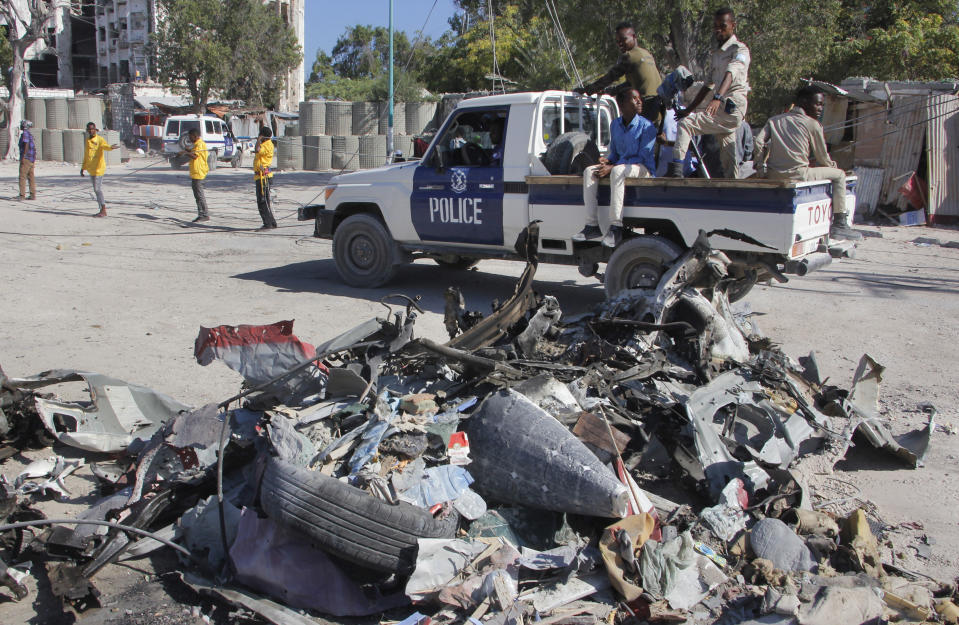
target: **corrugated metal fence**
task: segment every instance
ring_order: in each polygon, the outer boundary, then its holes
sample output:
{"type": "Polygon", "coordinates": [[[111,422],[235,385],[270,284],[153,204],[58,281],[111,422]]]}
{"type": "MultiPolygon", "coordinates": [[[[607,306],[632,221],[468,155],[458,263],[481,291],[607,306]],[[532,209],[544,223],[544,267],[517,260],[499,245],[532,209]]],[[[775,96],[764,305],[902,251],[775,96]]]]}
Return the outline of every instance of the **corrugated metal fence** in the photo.
{"type": "Polygon", "coordinates": [[[933,95],[928,97],[927,104],[924,108],[925,119],[928,172],[928,202],[930,219],[933,223],[954,224],[959,220],[959,113],[959,97],[952,95],[933,95]]]}

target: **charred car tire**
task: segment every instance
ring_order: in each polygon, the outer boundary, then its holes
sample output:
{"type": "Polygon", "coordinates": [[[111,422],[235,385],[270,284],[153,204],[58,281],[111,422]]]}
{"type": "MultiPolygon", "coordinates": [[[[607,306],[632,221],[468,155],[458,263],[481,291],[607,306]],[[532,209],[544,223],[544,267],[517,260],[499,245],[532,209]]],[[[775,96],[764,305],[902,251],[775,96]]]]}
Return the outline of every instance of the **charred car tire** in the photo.
{"type": "Polygon", "coordinates": [[[730,284],[727,289],[726,292],[728,300],[731,303],[741,300],[750,292],[757,282],[758,280],[746,277],[735,281],[730,284]]]}
{"type": "Polygon", "coordinates": [[[604,282],[607,298],[613,298],[622,290],[634,288],[655,288],[669,264],[682,254],[682,249],[669,240],[655,236],[638,236],[627,240],[620,244],[612,254],[607,264],[604,282]]]}
{"type": "Polygon", "coordinates": [[[442,258],[434,258],[433,260],[440,266],[447,269],[458,270],[468,270],[475,266],[480,262],[479,259],[459,256],[449,256],[442,258]]]}
{"type": "Polygon", "coordinates": [[[336,556],[365,567],[386,572],[409,573],[414,567],[420,538],[450,538],[455,535],[459,522],[459,516],[454,511],[444,519],[436,519],[426,510],[404,502],[391,505],[361,490],[320,473],[303,469],[275,458],[269,458],[259,490],[261,506],[268,516],[315,539],[324,550],[336,556]]]}
{"type": "Polygon", "coordinates": [[[347,217],[337,228],[333,237],[333,255],[338,273],[347,284],[356,287],[377,287],[386,283],[395,275],[396,267],[393,262],[393,241],[384,224],[374,216],[367,214],[358,214],[347,217]]]}
{"type": "Polygon", "coordinates": [[[585,132],[576,131],[565,133],[556,138],[550,145],[542,160],[550,175],[580,174],[589,166],[599,162],[600,153],[596,144],[585,132]]]}

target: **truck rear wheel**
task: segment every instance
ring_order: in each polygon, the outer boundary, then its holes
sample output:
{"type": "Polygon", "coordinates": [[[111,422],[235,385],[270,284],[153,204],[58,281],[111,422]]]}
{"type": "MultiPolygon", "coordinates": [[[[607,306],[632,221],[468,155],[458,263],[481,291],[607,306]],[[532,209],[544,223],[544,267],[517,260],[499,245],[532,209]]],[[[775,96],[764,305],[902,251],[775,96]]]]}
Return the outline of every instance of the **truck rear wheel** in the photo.
{"type": "Polygon", "coordinates": [[[346,218],[335,231],[333,238],[333,255],[338,273],[347,284],[356,287],[378,287],[388,282],[395,275],[396,267],[393,262],[393,241],[385,226],[374,216],[367,214],[356,214],[346,218]]]}
{"type": "Polygon", "coordinates": [[[607,264],[604,282],[607,297],[611,299],[623,290],[637,288],[648,289],[655,288],[669,264],[682,254],[682,249],[669,240],[655,236],[638,236],[624,241],[612,254],[607,264]]]}

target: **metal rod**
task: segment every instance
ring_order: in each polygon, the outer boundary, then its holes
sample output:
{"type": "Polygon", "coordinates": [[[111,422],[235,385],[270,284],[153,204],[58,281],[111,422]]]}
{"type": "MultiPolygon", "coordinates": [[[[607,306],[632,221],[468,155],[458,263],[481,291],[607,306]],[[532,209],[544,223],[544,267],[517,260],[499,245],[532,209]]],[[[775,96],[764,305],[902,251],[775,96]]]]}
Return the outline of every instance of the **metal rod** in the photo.
{"type": "Polygon", "coordinates": [[[12,530],[38,526],[66,524],[83,525],[96,525],[109,527],[151,538],[185,555],[198,564],[203,565],[202,561],[185,548],[153,532],[146,530],[110,521],[87,519],[56,519],[41,519],[0,525],[0,533],[12,530]]]}

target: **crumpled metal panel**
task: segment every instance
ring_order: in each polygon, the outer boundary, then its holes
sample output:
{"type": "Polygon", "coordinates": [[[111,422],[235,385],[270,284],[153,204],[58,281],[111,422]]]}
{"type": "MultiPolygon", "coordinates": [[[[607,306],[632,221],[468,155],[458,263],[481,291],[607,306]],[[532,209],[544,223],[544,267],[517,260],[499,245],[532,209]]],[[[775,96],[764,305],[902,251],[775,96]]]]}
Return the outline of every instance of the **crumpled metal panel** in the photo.
{"type": "Polygon", "coordinates": [[[626,516],[628,497],[627,489],[599,459],[562,424],[524,396],[511,390],[498,392],[488,397],[478,411],[468,420],[466,428],[473,460],[469,472],[476,478],[475,487],[493,498],[534,508],[602,517],[621,517],[626,516]]]}
{"type": "Polygon", "coordinates": [[[717,494],[733,477],[747,477],[752,483],[753,488],[763,488],[770,476],[753,462],[745,463],[738,460],[731,454],[714,425],[714,415],[723,407],[732,404],[750,403],[750,393],[762,393],[762,386],[757,382],[747,380],[736,371],[729,371],[720,375],[707,385],[698,389],[690,395],[686,408],[689,419],[693,429],[697,455],[712,489],[717,494]]]}
{"type": "Polygon", "coordinates": [[[34,389],[64,382],[83,381],[87,383],[92,402],[75,403],[36,398],[36,408],[45,427],[62,443],[88,451],[109,453],[123,451],[136,439],[147,439],[167,420],[191,407],[146,387],[131,384],[101,374],[68,370],[52,370],[36,376],[8,380],[11,386],[26,389],[34,389]]]}

